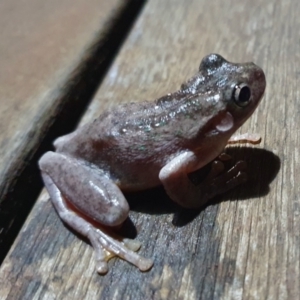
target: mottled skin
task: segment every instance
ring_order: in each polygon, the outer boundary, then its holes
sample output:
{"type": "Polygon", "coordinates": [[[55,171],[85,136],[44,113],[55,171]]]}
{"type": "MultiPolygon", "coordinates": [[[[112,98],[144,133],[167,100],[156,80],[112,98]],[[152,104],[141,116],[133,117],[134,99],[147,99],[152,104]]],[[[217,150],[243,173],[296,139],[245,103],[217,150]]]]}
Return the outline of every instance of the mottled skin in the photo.
{"type": "Polygon", "coordinates": [[[224,172],[223,165],[220,161],[213,165],[213,170],[201,184],[196,186],[189,180],[187,175],[214,160],[222,151],[232,135],[254,111],[263,95],[266,83],[263,71],[253,63],[235,64],[227,61],[219,55],[211,54],[202,60],[197,74],[182,85],[180,89],[153,102],[133,103],[120,105],[102,114],[98,119],[55,141],[56,152],[47,152],[41,159],[39,163],[45,185],[60,216],[66,223],[85,236],[89,238],[96,251],[99,273],[107,272],[107,261],[109,257],[104,249],[127,260],[136,265],[142,270],[148,270],[152,265],[152,261],[139,256],[131,250],[137,250],[139,245],[125,241],[130,249],[126,248],[123,241],[118,241],[107,234],[107,229],[100,225],[113,226],[121,224],[128,216],[129,206],[121,191],[138,191],[162,184],[171,199],[188,208],[200,207],[212,197],[229,189],[244,181],[243,163],[239,162],[231,169],[224,172]]]}

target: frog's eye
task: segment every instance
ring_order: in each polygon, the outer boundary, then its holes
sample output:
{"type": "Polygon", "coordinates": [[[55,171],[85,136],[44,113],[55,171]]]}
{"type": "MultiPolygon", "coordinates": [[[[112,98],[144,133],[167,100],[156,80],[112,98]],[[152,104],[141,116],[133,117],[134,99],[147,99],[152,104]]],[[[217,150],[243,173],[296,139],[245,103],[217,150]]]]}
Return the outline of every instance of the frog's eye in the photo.
{"type": "Polygon", "coordinates": [[[251,91],[248,85],[244,83],[242,83],[235,86],[233,92],[233,98],[236,104],[241,107],[244,107],[248,105],[250,101],[251,97],[251,91]]]}

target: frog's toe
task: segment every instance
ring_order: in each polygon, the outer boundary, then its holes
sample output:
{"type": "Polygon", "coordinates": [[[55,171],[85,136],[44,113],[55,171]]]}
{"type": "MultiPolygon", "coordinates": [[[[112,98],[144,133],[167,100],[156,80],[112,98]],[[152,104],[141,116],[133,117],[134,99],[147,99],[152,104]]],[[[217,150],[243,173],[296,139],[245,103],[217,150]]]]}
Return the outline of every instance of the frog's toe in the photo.
{"type": "Polygon", "coordinates": [[[231,155],[228,154],[224,152],[222,152],[218,157],[219,160],[223,162],[228,161],[232,159],[231,155]]]}
{"type": "Polygon", "coordinates": [[[244,161],[239,161],[233,166],[235,167],[231,168],[237,171],[241,171],[246,169],[247,167],[247,163],[244,161]]]}
{"type": "Polygon", "coordinates": [[[143,272],[147,271],[151,269],[153,265],[153,260],[145,258],[142,257],[139,262],[138,265],[139,270],[143,272]]]}
{"type": "Polygon", "coordinates": [[[246,173],[244,172],[238,172],[238,174],[226,182],[227,188],[227,189],[231,189],[238,185],[239,185],[247,181],[248,177],[246,173]]]}
{"type": "Polygon", "coordinates": [[[227,183],[225,184],[230,185],[229,183],[234,180],[235,183],[235,181],[239,181],[244,182],[242,181],[247,180],[247,176],[245,172],[244,171],[247,167],[247,163],[244,161],[238,161],[234,166],[224,173],[219,176],[215,178],[214,183],[216,185],[220,185],[218,184],[227,183]]]}
{"type": "MultiPolygon", "coordinates": [[[[242,161],[239,161],[230,169],[226,172],[213,179],[211,183],[211,187],[214,187],[217,191],[218,189],[218,194],[223,193],[247,181],[247,174],[243,171],[245,170],[247,166],[246,162],[242,161]]],[[[213,191],[212,189],[212,193],[214,193],[213,191]]]]}
{"type": "Polygon", "coordinates": [[[108,265],[106,261],[99,261],[97,264],[97,270],[98,274],[103,275],[105,275],[108,271],[108,265]]]}
{"type": "Polygon", "coordinates": [[[261,137],[259,134],[255,133],[246,133],[244,134],[236,135],[231,137],[228,142],[228,144],[236,144],[240,143],[244,144],[246,143],[255,144],[259,144],[261,141],[261,137]]]}
{"type": "Polygon", "coordinates": [[[137,251],[141,248],[141,243],[138,241],[132,239],[124,238],[123,237],[122,241],[127,248],[131,250],[136,252],[137,251]]]}
{"type": "Polygon", "coordinates": [[[205,181],[206,182],[212,180],[214,178],[215,178],[224,171],[224,164],[220,161],[217,160],[213,161],[211,165],[211,169],[208,175],[206,176],[205,181]]]}
{"type": "Polygon", "coordinates": [[[224,171],[224,164],[220,161],[213,161],[212,166],[211,173],[214,177],[215,176],[219,174],[224,171]]]}

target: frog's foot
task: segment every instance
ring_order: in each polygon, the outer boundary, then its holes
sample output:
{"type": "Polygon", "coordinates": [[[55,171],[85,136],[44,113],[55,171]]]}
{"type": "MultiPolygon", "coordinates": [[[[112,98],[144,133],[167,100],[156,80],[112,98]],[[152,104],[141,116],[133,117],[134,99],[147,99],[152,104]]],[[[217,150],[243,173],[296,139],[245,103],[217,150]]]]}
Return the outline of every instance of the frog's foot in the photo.
{"type": "Polygon", "coordinates": [[[228,144],[236,144],[243,143],[243,144],[247,143],[254,144],[258,144],[261,142],[261,138],[259,134],[254,133],[250,134],[251,133],[244,133],[246,134],[237,135],[233,136],[229,139],[228,144]]]}
{"type": "Polygon", "coordinates": [[[212,164],[212,168],[210,172],[203,182],[196,187],[201,191],[204,199],[209,199],[219,194],[221,194],[233,188],[238,185],[247,181],[247,175],[244,171],[246,168],[246,162],[242,161],[238,161],[234,166],[224,172],[223,171],[225,167],[221,161],[214,161],[212,164]],[[221,172],[221,166],[219,165],[223,165],[223,169],[221,172]]]}
{"type": "Polygon", "coordinates": [[[127,239],[123,239],[103,228],[97,227],[78,214],[68,206],[56,184],[53,181],[45,172],[42,172],[42,176],[46,187],[49,193],[54,206],[62,220],[80,234],[88,238],[96,252],[97,268],[98,273],[103,274],[107,273],[108,269],[107,261],[112,257],[117,256],[131,263],[136,266],[142,271],[148,271],[152,266],[154,262],[135,253],[140,247],[139,242],[131,241],[127,239]]]}
{"type": "Polygon", "coordinates": [[[153,265],[153,260],[142,257],[134,252],[139,250],[141,246],[139,242],[132,240],[119,237],[112,233],[113,237],[109,234],[103,229],[92,227],[88,233],[88,237],[96,253],[97,267],[97,272],[100,274],[106,274],[108,270],[107,261],[116,256],[117,256],[131,263],[136,266],[142,271],[148,271],[153,265]]]}

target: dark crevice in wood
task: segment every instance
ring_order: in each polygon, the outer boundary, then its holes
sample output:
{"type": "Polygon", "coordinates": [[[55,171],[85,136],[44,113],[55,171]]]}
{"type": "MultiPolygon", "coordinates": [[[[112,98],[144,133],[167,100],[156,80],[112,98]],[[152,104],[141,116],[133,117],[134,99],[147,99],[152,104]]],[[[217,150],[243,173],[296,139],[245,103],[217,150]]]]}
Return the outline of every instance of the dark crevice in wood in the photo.
{"type": "Polygon", "coordinates": [[[57,104],[52,110],[49,117],[49,110],[39,114],[39,119],[35,120],[36,124],[41,123],[39,131],[35,131],[29,132],[27,138],[34,142],[30,148],[28,147],[21,150],[12,158],[12,162],[8,171],[4,179],[5,183],[0,191],[0,264],[1,264],[15,239],[43,187],[37,162],[43,153],[51,149],[53,140],[57,137],[65,134],[74,130],[109,68],[117,54],[132,26],[142,9],[146,1],[142,0],[132,0],[127,2],[121,10],[117,12],[113,12],[114,15],[107,26],[105,32],[101,28],[101,34],[94,40],[96,41],[85,53],[80,63],[68,78],[63,87],[54,92],[52,96],[57,104]]]}

